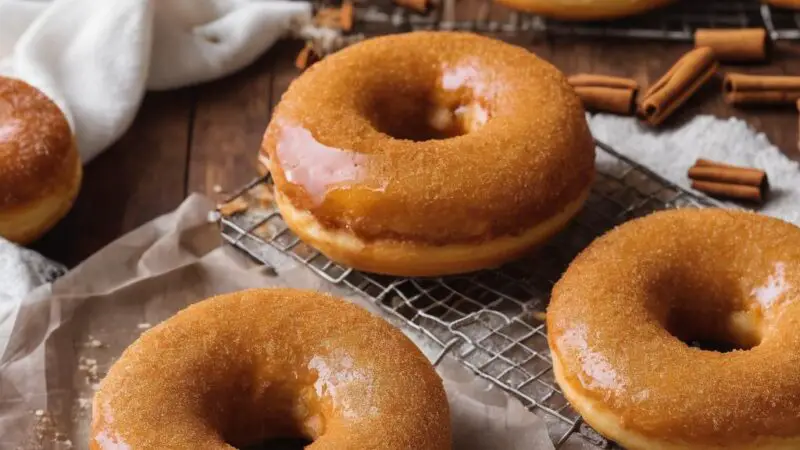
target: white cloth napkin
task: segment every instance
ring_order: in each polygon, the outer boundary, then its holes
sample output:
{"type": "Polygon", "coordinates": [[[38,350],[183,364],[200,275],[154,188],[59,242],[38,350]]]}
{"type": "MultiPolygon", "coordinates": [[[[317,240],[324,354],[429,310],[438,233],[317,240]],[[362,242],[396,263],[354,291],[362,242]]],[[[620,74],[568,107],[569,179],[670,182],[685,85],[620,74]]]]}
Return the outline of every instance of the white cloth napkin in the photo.
{"type": "Polygon", "coordinates": [[[57,103],[65,113],[77,137],[79,149],[84,162],[89,161],[121,136],[133,120],[146,89],[170,89],[211,80],[239,70],[254,60],[290,29],[293,20],[308,20],[312,11],[309,3],[277,0],[56,0],[50,1],[0,0],[0,74],[22,79],[40,89],[57,103]]]}
{"type": "MultiPolygon", "coordinates": [[[[292,22],[310,20],[311,4],[303,2],[272,0],[0,0],[0,75],[23,79],[41,90],[56,102],[65,113],[77,137],[79,149],[84,162],[91,160],[121,136],[133,120],[146,89],[170,89],[218,78],[241,69],[255,59],[288,31],[292,22]]],[[[48,274],[61,268],[36,254],[0,238],[0,318],[34,287],[50,280],[48,274]]]]}

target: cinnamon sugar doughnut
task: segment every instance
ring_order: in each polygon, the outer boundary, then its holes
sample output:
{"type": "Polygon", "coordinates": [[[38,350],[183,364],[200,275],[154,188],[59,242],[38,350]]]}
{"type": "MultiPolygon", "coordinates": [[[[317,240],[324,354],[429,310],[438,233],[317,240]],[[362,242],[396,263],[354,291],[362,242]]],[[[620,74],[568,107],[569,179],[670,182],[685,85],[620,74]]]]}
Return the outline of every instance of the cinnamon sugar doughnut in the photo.
{"type": "Polygon", "coordinates": [[[571,404],[596,430],[631,450],[724,449],[800,449],[800,228],[776,219],[745,212],[688,209],[662,212],[623,225],[594,242],[574,261],[554,289],[546,319],[556,380],[571,404]],[[725,353],[691,346],[684,342],[718,341],[740,349],[725,353]]]}
{"type": "Polygon", "coordinates": [[[0,236],[17,243],[26,244],[38,238],[54,225],[69,211],[78,192],[82,176],[82,167],[73,136],[66,119],[60,109],[41,92],[23,81],[0,77],[0,236]]]}
{"type": "Polygon", "coordinates": [[[800,9],[800,0],[762,0],[763,4],[764,3],[770,4],[777,7],[792,9],[800,9]]]}
{"type": "Polygon", "coordinates": [[[513,8],[561,20],[599,20],[612,19],[639,14],[666,5],[676,0],[496,0],[497,2],[513,8]]]}
{"type": "Polygon", "coordinates": [[[366,271],[413,276],[466,272],[501,264],[530,250],[559,230],[582,207],[594,174],[594,146],[579,100],[561,72],[524,49],[474,34],[449,32],[418,32],[375,38],[352,46],[320,61],[294,81],[283,96],[266,131],[260,157],[262,171],[270,170],[275,183],[277,204],[291,230],[335,261],[366,271]]]}
{"type": "Polygon", "coordinates": [[[308,450],[450,450],[451,444],[449,408],[441,380],[425,357],[408,338],[390,324],[349,303],[317,292],[286,289],[259,289],[223,295],[197,303],[143,334],[110,369],[94,399],[90,450],[143,449],[231,450],[251,446],[278,437],[303,437],[313,441],[308,450]]]}

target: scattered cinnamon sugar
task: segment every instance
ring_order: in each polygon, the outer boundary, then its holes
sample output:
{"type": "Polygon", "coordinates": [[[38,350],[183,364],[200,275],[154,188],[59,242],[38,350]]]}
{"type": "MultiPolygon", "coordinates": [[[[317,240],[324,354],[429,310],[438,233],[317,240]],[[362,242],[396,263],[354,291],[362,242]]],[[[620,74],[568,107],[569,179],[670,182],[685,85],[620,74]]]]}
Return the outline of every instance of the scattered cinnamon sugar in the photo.
{"type": "Polygon", "coordinates": [[[242,213],[248,209],[248,205],[246,201],[241,197],[237,197],[229,202],[218,206],[218,210],[225,216],[231,216],[235,214],[242,213]]]}
{"type": "Polygon", "coordinates": [[[295,254],[301,258],[307,259],[311,258],[318,252],[310,246],[302,242],[299,245],[295,246],[292,250],[295,254]]]}
{"type": "Polygon", "coordinates": [[[267,240],[272,239],[277,233],[279,231],[273,223],[268,221],[255,228],[253,232],[255,235],[267,240]]]}
{"type": "Polygon", "coordinates": [[[99,340],[90,335],[88,335],[86,340],[82,345],[82,347],[86,348],[90,348],[94,349],[101,348],[105,347],[105,344],[99,340]]]}
{"type": "Polygon", "coordinates": [[[58,425],[49,412],[40,409],[33,411],[35,422],[32,429],[32,434],[22,447],[18,447],[18,449],[32,450],[73,449],[73,444],[66,434],[60,431],[58,425]]]}
{"type": "Polygon", "coordinates": [[[86,416],[91,413],[92,403],[92,398],[87,398],[80,397],[76,398],[72,409],[72,413],[74,418],[81,418],[86,416]]]}
{"type": "Polygon", "coordinates": [[[271,188],[264,184],[259,184],[252,188],[249,193],[254,199],[258,201],[261,206],[265,207],[269,207],[273,205],[274,198],[274,194],[271,188]]]}
{"type": "Polygon", "coordinates": [[[78,370],[84,375],[86,383],[91,386],[94,390],[98,390],[101,377],[98,371],[97,359],[92,358],[80,357],[78,363],[78,370]]]}

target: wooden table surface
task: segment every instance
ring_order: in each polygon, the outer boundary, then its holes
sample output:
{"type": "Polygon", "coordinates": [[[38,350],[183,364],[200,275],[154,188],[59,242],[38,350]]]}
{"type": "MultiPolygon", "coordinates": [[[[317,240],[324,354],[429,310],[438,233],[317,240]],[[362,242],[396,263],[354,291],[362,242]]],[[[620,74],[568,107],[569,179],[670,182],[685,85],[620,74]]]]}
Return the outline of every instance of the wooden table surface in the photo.
{"type": "MultiPolygon", "coordinates": [[[[214,187],[230,192],[255,177],[255,157],[272,108],[298,72],[293,65],[294,57],[301,47],[301,43],[285,41],[279,44],[242,72],[215,82],[175,91],[148,93],[134,124],[121,140],[86,166],[83,187],[75,206],[66,218],[33,247],[47,256],[72,267],[118,237],[157,216],[173,210],[190,193],[197,192],[220,198],[214,187]]],[[[535,52],[567,73],[590,72],[629,76],[646,86],[657,80],[682,53],[689,49],[689,44],[668,44],[660,42],[595,41],[561,38],[554,38],[527,45],[535,52]]],[[[722,103],[718,81],[707,86],[667,124],[674,126],[698,113],[743,118],[792,158],[799,160],[797,113],[793,107],[743,110],[735,110],[722,103]]],[[[780,44],[770,65],[727,67],[723,69],[753,73],[800,74],[800,44],[780,44]]]]}

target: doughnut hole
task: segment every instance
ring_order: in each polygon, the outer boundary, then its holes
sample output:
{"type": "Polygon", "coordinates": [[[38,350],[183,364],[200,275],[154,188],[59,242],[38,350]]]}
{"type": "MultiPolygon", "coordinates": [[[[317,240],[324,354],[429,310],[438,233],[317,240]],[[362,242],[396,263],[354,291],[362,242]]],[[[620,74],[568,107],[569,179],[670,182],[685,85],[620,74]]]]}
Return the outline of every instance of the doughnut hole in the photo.
{"type": "Polygon", "coordinates": [[[272,439],[256,445],[251,445],[243,448],[242,450],[302,450],[313,442],[309,440],[300,438],[280,438],[276,439],[272,439]]]}
{"type": "Polygon", "coordinates": [[[384,86],[374,87],[366,96],[367,100],[362,107],[363,113],[377,130],[396,139],[410,140],[418,142],[453,138],[475,132],[484,126],[490,118],[490,109],[488,100],[477,96],[471,87],[465,85],[453,90],[444,90],[435,76],[420,84],[409,85],[402,83],[388,83],[384,86]]]}
{"type": "Polygon", "coordinates": [[[666,305],[667,310],[663,310],[657,313],[664,327],[669,333],[689,346],[703,350],[724,353],[732,351],[752,349],[761,343],[763,335],[762,317],[759,310],[751,307],[751,303],[742,293],[737,282],[727,276],[718,276],[714,277],[702,270],[683,269],[678,271],[673,267],[669,274],[663,274],[657,279],[654,286],[660,298],[654,304],[666,305]]]}
{"type": "MultiPolygon", "coordinates": [[[[276,381],[277,377],[274,373],[260,375],[246,372],[239,376],[239,383],[228,386],[221,386],[205,395],[203,410],[211,412],[209,419],[227,444],[237,449],[246,450],[286,450],[301,449],[319,439],[331,425],[335,427],[333,408],[329,399],[319,397],[313,387],[317,377],[316,373],[296,370],[292,374],[298,378],[290,381],[276,381]]],[[[283,367],[278,372],[287,373],[293,372],[287,367],[283,367]]]]}

